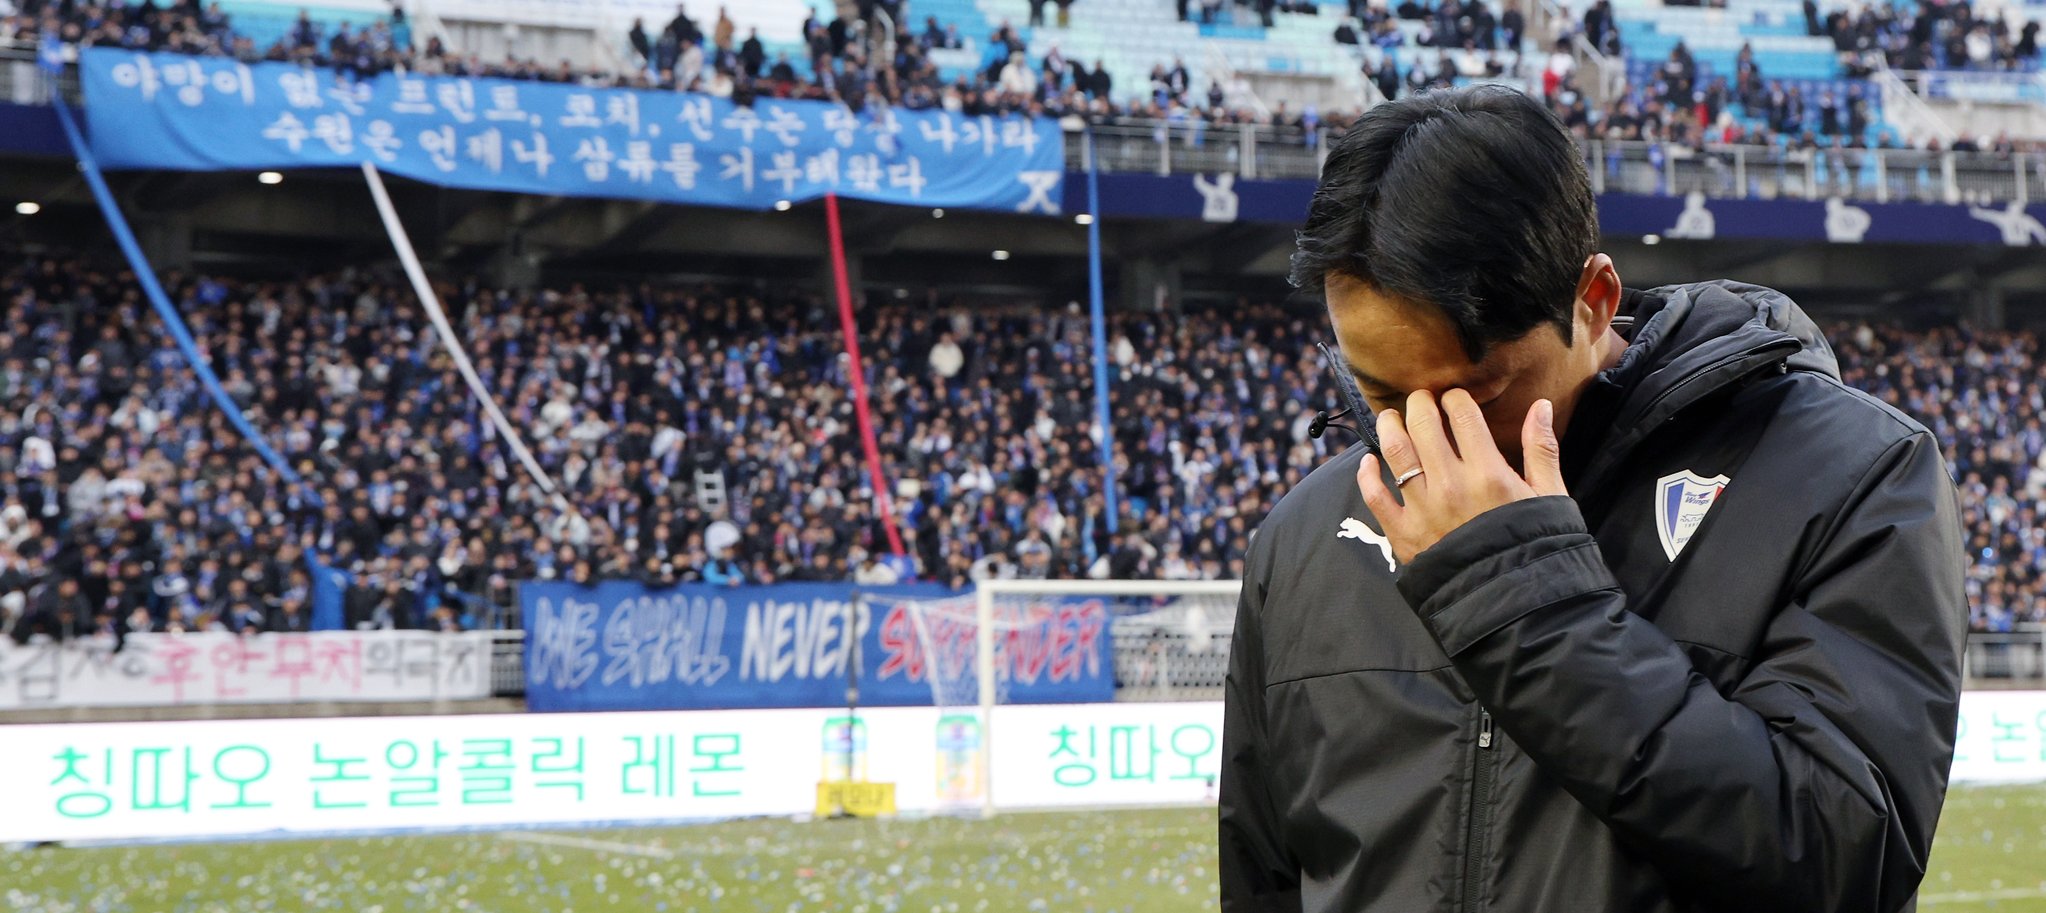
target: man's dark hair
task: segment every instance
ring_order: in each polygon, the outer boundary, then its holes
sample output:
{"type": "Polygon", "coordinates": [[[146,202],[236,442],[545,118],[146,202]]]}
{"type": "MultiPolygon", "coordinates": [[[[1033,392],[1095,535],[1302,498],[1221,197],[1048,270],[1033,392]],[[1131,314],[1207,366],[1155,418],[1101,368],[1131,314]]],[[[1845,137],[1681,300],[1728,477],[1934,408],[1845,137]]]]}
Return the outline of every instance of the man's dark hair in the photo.
{"type": "Polygon", "coordinates": [[[1358,280],[1382,294],[1437,306],[1451,319],[1472,362],[1481,360],[1491,344],[1515,340],[1546,322],[1571,339],[1574,291],[1585,261],[1597,250],[1598,228],[1595,204],[1578,150],[1555,115],[1521,92],[1491,85],[1425,93],[1372,107],[1332,148],[1292,260],[1291,283],[1320,296],[1331,272],[1358,280]]]}

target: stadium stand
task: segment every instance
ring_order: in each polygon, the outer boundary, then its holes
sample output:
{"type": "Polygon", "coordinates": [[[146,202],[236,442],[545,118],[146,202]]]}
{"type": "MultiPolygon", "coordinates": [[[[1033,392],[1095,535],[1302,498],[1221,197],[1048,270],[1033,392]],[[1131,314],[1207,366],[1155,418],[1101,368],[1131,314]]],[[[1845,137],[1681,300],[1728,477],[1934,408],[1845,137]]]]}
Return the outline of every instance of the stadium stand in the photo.
{"type": "Polygon", "coordinates": [[[1886,2],[1822,7],[1808,0],[1733,0],[1708,7],[1682,6],[1655,0],[1620,0],[1616,8],[1627,47],[1638,59],[1657,60],[1681,41],[1703,62],[1729,72],[1734,55],[1744,46],[1753,48],[1768,71],[1790,79],[1826,79],[1868,64],[1863,58],[1872,54],[1893,69],[2037,70],[2039,22],[2023,4],[1994,4],[1886,2]]]}
{"type": "MultiPolygon", "coordinates": [[[[548,62],[512,54],[494,62],[416,33],[400,5],[371,21],[362,10],[188,1],[162,8],[26,4],[4,22],[7,38],[29,44],[48,29],[75,43],[300,61],[357,76],[392,69],[611,85],[687,88],[744,102],[756,96],[832,98],[859,110],[872,103],[992,114],[1023,111],[1104,121],[1159,120],[1268,125],[1305,137],[1344,127],[1361,108],[1367,84],[1383,97],[1479,81],[1501,81],[1542,93],[1587,137],[1703,145],[1714,143],[1801,148],[1891,148],[1936,142],[1903,134],[1887,122],[1881,93],[1852,66],[1844,79],[1833,45],[1891,49],[1892,66],[1911,65],[1920,18],[1839,11],[1813,26],[1790,0],[1744,0],[1725,8],[1671,7],[1635,0],[1561,12],[1568,29],[1625,58],[1626,86],[1601,105],[1584,104],[1570,55],[1542,50],[1553,37],[1529,34],[1516,4],[1377,5],[1293,4],[1188,4],[1184,15],[1162,0],[1093,0],[1032,26],[1031,0],[938,0],[879,6],[870,20],[846,19],[826,5],[793,0],[715,7],[697,1],[666,21],[640,16],[620,39],[627,61],[622,71],[589,60],[548,62]],[[1259,98],[1246,75],[1296,75],[1334,88],[1343,105],[1259,98]]],[[[2020,37],[1994,44],[2004,64],[2027,68],[2036,61],[2037,41],[2020,37]]],[[[1943,12],[1940,30],[1991,30],[1983,21],[1943,12]]]]}
{"type": "MultiPolygon", "coordinates": [[[[279,483],[213,411],[123,274],[75,256],[15,254],[0,284],[7,310],[0,353],[0,619],[12,636],[84,634],[97,628],[278,630],[300,623],[309,584],[299,555],[308,549],[355,576],[345,602],[351,626],[450,628],[504,624],[519,579],[749,582],[894,578],[866,558],[886,550],[864,490],[836,335],[816,298],[758,287],[568,287],[529,295],[465,281],[442,290],[486,377],[577,509],[558,514],[492,436],[400,283],[368,271],[274,283],[177,274],[167,282],[228,388],[325,500],[325,509],[279,483]],[[740,540],[728,554],[707,549],[704,528],[720,515],[698,501],[697,472],[721,476],[740,540]]],[[[918,576],[959,585],[975,577],[1235,578],[1251,534],[1276,498],[1328,455],[1306,432],[1315,408],[1332,400],[1314,349],[1319,316],[1242,302],[1222,310],[1116,315],[1112,327],[1115,445],[1126,506],[1119,537],[1109,535],[1091,441],[1085,317],[1075,309],[868,306],[861,317],[882,446],[918,576]]],[[[1961,489],[1971,538],[1974,626],[1991,632],[2046,618],[2046,537],[2038,522],[2046,492],[2046,430],[2034,335],[1847,325],[1833,330],[1847,380],[1923,418],[1941,438],[1961,489]]]]}
{"type": "MultiPolygon", "coordinates": [[[[752,287],[650,287],[509,292],[468,281],[445,292],[452,311],[483,348],[483,373],[537,438],[542,464],[568,486],[576,511],[561,514],[521,474],[465,396],[393,277],[357,272],[281,283],[186,275],[170,283],[231,388],[319,490],[288,491],[213,416],[121,273],[69,254],[16,255],[4,280],[10,324],[0,339],[0,601],[15,636],[55,624],[57,604],[86,600],[59,628],[82,629],[105,608],[108,622],[162,628],[291,626],[306,595],[301,549],[353,573],[348,623],[404,627],[504,625],[517,579],[749,582],[847,579],[884,548],[838,384],[838,340],[813,297],[752,287]],[[716,555],[701,532],[717,511],[698,502],[697,473],[727,480],[740,544],[716,555]],[[76,595],[41,585],[52,574],[86,581],[76,595]]],[[[1550,40],[1478,3],[1423,6],[1204,3],[1151,0],[931,0],[883,6],[873,23],[895,22],[894,59],[866,76],[857,25],[825,5],[790,0],[713,9],[700,2],[632,39],[655,71],[701,69],[700,92],[797,95],[910,106],[1269,125],[1315,141],[1355,112],[1241,108],[1221,85],[1234,70],[1369,76],[1385,96],[1518,74],[1587,139],[1842,150],[1899,146],[1870,82],[1839,78],[1831,43],[1917,54],[1919,33],[1976,35],[1991,20],[1942,9],[1936,21],[1883,7],[1826,14],[1782,0],[1739,0],[1719,9],[1603,2],[1561,21],[1629,61],[1626,91],[1594,110],[1564,53],[1523,65],[1521,52],[1550,40]]],[[[1116,315],[1117,448],[1130,510],[1111,537],[1088,437],[1087,378],[1075,367],[1085,328],[1067,311],[922,310],[877,304],[865,324],[891,478],[901,479],[915,575],[959,585],[976,576],[1233,578],[1251,532],[1271,502],[1325,454],[1304,432],[1314,404],[1329,401],[1311,345],[1317,321],[1264,305],[1228,314],[1116,315]]],[[[1926,418],[1947,444],[1975,535],[1976,627],[1991,631],[2046,618],[2037,511],[2046,487],[2032,337],[1855,328],[1840,343],[1850,380],[1926,418]]],[[[645,73],[611,74],[511,57],[496,65],[416,38],[401,10],[366,24],[360,11],[245,2],[155,8],[25,3],[4,25],[17,41],[52,29],[75,43],[293,59],[359,73],[393,67],[604,84],[651,84],[645,73]]],[[[2038,147],[2001,136],[1978,146],[2005,155],[2038,147]]],[[[1998,61],[2025,67],[2024,42],[1998,61]]]]}
{"type": "Polygon", "coordinates": [[[1807,34],[1798,5],[1792,0],[1736,0],[1720,8],[1668,6],[1654,0],[1619,0],[1614,5],[1627,51],[1633,60],[1660,61],[1679,43],[1686,45],[1700,63],[1722,73],[1733,73],[1736,55],[1745,47],[1750,47],[1765,70],[1778,78],[1807,80],[1832,79],[1841,74],[1836,53],[1828,38],[1807,34]]]}

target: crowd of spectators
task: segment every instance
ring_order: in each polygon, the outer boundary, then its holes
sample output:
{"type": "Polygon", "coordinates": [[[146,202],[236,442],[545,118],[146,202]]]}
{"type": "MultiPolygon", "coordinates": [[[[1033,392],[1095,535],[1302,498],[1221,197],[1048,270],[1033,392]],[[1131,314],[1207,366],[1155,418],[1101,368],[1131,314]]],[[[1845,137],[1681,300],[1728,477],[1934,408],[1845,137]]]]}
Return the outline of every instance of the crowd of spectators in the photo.
{"type": "MultiPolygon", "coordinates": [[[[515,463],[462,384],[402,283],[364,273],[271,284],[175,274],[167,284],[228,390],[307,485],[287,486],[233,432],[122,276],[69,258],[23,257],[0,280],[8,314],[0,336],[0,601],[16,635],[91,627],[272,629],[302,623],[311,586],[305,552],[353,575],[345,603],[349,625],[414,627],[486,623],[517,580],[635,578],[651,583],[879,579],[887,540],[874,515],[851,416],[836,325],[818,299],[727,288],[634,288],[514,293],[469,283],[443,292],[481,373],[572,506],[564,512],[515,463]],[[722,473],[737,543],[720,551],[696,488],[698,470],[722,473]]],[[[1279,494],[1317,461],[1320,444],[1303,438],[1322,375],[1304,357],[1311,320],[1249,305],[1218,315],[1118,317],[1113,330],[1123,536],[1111,536],[1092,438],[1085,316],[1074,310],[966,311],[890,302],[861,315],[878,428],[913,573],[958,585],[977,575],[1213,578],[1239,575],[1249,533],[1279,494]]]]}
{"type": "Polygon", "coordinates": [[[228,16],[217,3],[183,0],[167,5],[148,0],[141,4],[39,0],[22,0],[8,4],[0,18],[0,39],[33,45],[46,36],[54,36],[69,46],[116,46],[215,56],[254,52],[251,44],[233,34],[228,16]]]}
{"type": "Polygon", "coordinates": [[[1797,83],[1767,76],[1749,45],[1737,52],[1732,76],[1702,74],[1693,55],[1681,40],[1645,80],[1628,83],[1602,106],[1592,106],[1579,86],[1577,69],[1566,47],[1559,45],[1542,70],[1539,82],[1549,105],[1569,129],[1582,138],[1658,143],[1673,155],[1697,154],[1712,146],[1750,146],[1785,150],[1791,155],[1829,155],[1833,174],[1845,176],[1858,170],[1867,151],[1909,149],[1991,154],[2007,162],[2015,155],[2046,153],[2046,143],[1999,134],[1989,138],[1962,133],[1949,144],[1928,136],[1912,141],[1888,125],[1874,107],[1879,98],[1873,84],[1857,78],[1824,83],[1810,96],[1797,83]]]}
{"type": "Polygon", "coordinates": [[[1992,71],[2034,70],[2039,62],[2039,22],[2029,20],[2013,26],[2006,8],[1999,6],[1995,19],[1979,17],[1968,0],[1947,3],[1919,0],[1914,9],[1901,8],[1886,1],[1833,9],[1822,15],[1817,0],[1803,0],[1805,26],[1809,36],[1830,37],[1845,66],[1866,68],[1870,57],[1877,57],[1894,69],[1910,71],[1941,69],[1992,71]]]}
{"type": "MultiPolygon", "coordinates": [[[[747,103],[760,96],[835,100],[861,111],[872,105],[949,109],[971,115],[1020,113],[1100,121],[1128,120],[1270,125],[1315,137],[1348,124],[1358,110],[1247,109],[1212,79],[1190,72],[1183,61],[1159,62],[1144,85],[1117,86],[1101,60],[1086,61],[1055,48],[1033,60],[1020,29],[1004,21],[980,43],[980,61],[965,75],[946,80],[933,54],[967,47],[957,25],[915,15],[910,0],[864,0],[847,16],[806,18],[799,61],[767,49],[754,28],[742,31],[722,6],[714,20],[698,21],[681,9],[665,24],[635,20],[626,38],[637,67],[617,74],[511,56],[496,64],[446,47],[435,37],[416,45],[402,6],[394,4],[390,16],[353,28],[344,21],[331,31],[303,14],[283,38],[263,49],[236,34],[217,2],[175,0],[169,5],[25,0],[0,29],[18,41],[53,31],[72,45],[108,45],[329,66],[348,79],[392,70],[696,91],[747,103]]],[[[1495,10],[1483,0],[1386,3],[1351,0],[1334,28],[1333,42],[1358,47],[1365,76],[1387,99],[1474,79],[1515,81],[1540,90],[1561,117],[1588,137],[1651,140],[1694,149],[1713,143],[1844,151],[1902,146],[1896,133],[1870,129],[1873,97],[1859,80],[1844,93],[1806,97],[1796,85],[1766,76],[1752,50],[1744,47],[1730,73],[1704,77],[1681,42],[1645,83],[1636,84],[1595,108],[1579,89],[1570,43],[1578,34],[1611,58],[1626,52],[1610,0],[1592,1],[1561,35],[1534,36],[1534,45],[1553,46],[1545,59],[1522,58],[1527,22],[1517,1],[1495,10]],[[1437,51],[1402,67],[1397,49],[1408,45],[1437,51]]],[[[1881,57],[1894,69],[2029,69],[2037,66],[2039,23],[1977,17],[1968,3],[1922,3],[1915,13],[1882,2],[1822,13],[1815,0],[1805,0],[1805,20],[1810,34],[1832,36],[1849,79],[1864,77],[1881,57]]],[[[1269,25],[1273,14],[1341,12],[1333,5],[1256,0],[1246,5],[1269,25]]],[[[1180,18],[1211,21],[1238,6],[1222,0],[1178,0],[1180,18]]],[[[1070,18],[1071,0],[1032,3],[1033,27],[1054,7],[1061,26],[1070,18]]],[[[1991,145],[1970,140],[1957,149],[1991,145]]]]}
{"type": "MultiPolygon", "coordinates": [[[[1004,21],[979,42],[980,59],[970,72],[946,80],[933,52],[960,52],[968,45],[957,26],[927,15],[916,21],[909,0],[868,0],[852,15],[824,19],[812,13],[801,25],[801,61],[782,49],[771,54],[755,28],[741,30],[722,6],[715,20],[700,21],[681,9],[665,24],[636,19],[625,37],[636,67],[622,73],[600,72],[563,60],[552,64],[512,55],[497,63],[447,47],[435,36],[417,42],[401,4],[371,23],[324,25],[303,12],[282,37],[265,48],[236,33],[217,3],[177,0],[170,5],[26,1],[0,23],[0,38],[32,44],[45,34],[58,34],[67,46],[105,46],[298,63],[332,69],[343,80],[396,71],[700,92],[746,104],[761,96],[839,101],[856,111],[882,105],[920,110],[941,108],[971,115],[1027,114],[1103,122],[1168,121],[1221,125],[1258,124],[1315,136],[1346,127],[1361,109],[1288,108],[1283,101],[1261,112],[1237,103],[1214,78],[1190,70],[1183,59],[1159,61],[1143,84],[1118,86],[1102,60],[1069,56],[1056,47],[1033,59],[1021,28],[1004,21]],[[879,29],[895,22],[893,40],[881,40],[879,29]]],[[[1402,1],[1396,9],[1357,0],[1334,33],[1336,43],[1372,46],[1365,68],[1387,97],[1454,84],[1461,78],[1524,77],[1518,48],[1525,20],[1513,4],[1498,16],[1481,0],[1448,0],[1437,7],[1402,1]],[[1437,50],[1436,57],[1401,72],[1390,50],[1410,43],[1397,18],[1421,22],[1412,44],[1437,50]]],[[[1262,1],[1248,5],[1260,15],[1318,13],[1315,4],[1262,1]]],[[[1191,18],[1214,19],[1235,6],[1217,0],[1182,11],[1191,18]]],[[[1054,3],[1063,22],[1072,5],[1054,3]]]]}
{"type": "MultiPolygon", "coordinates": [[[[625,38],[634,66],[618,73],[561,60],[552,64],[514,54],[497,63],[448,47],[436,36],[417,42],[401,3],[370,23],[321,23],[302,11],[282,37],[263,48],[237,32],[216,1],[172,0],[172,4],[27,0],[0,21],[0,40],[32,45],[53,34],[68,48],[97,46],[233,57],[246,62],[281,61],[333,69],[337,79],[360,79],[395,70],[432,75],[483,76],[587,85],[699,92],[745,104],[760,96],[840,101],[856,112],[875,105],[952,110],[970,115],[1019,113],[1084,118],[1193,116],[1213,122],[1263,122],[1271,117],[1224,105],[1219,85],[1196,86],[1184,63],[1160,64],[1149,86],[1116,86],[1101,62],[1069,58],[1055,48],[1040,59],[1030,59],[1022,30],[1003,21],[981,43],[981,61],[967,74],[945,79],[932,51],[961,51],[968,45],[955,24],[942,24],[932,15],[913,22],[909,0],[863,0],[852,15],[822,18],[812,12],[801,25],[800,61],[782,49],[771,54],[755,28],[740,29],[724,6],[713,20],[699,21],[682,8],[664,24],[635,19],[625,38]],[[884,33],[885,23],[895,23],[893,36],[884,33]]],[[[1308,12],[1312,5],[1267,2],[1268,9],[1308,12]]],[[[1298,113],[1279,116],[1274,123],[1299,125],[1298,113]]],[[[1069,16],[1069,1],[1056,4],[1061,22],[1069,16]]]]}
{"type": "Polygon", "coordinates": [[[1831,338],[1841,362],[1844,379],[1918,418],[1937,435],[1959,488],[1970,566],[1967,581],[1972,630],[2005,632],[2020,624],[2046,624],[2046,488],[2046,388],[2038,336],[2029,332],[1978,332],[1960,326],[1908,333],[1892,327],[1858,325],[1835,328],[1831,338]]]}
{"type": "MultiPolygon", "coordinates": [[[[1319,14],[1321,7],[1315,0],[1174,0],[1179,22],[1197,21],[1204,25],[1236,22],[1238,7],[1255,14],[1260,24],[1268,28],[1275,24],[1277,13],[1319,14]]],[[[1059,2],[1061,28],[1066,24],[1066,9],[1071,0],[1059,2]]],[[[1036,14],[1044,0],[1033,0],[1033,24],[1038,24],[1036,14]]],[[[1353,5],[1361,0],[1352,0],[1353,5]]]]}
{"type": "MultiPolygon", "coordinates": [[[[167,6],[28,1],[4,25],[20,41],[53,30],[68,42],[290,61],[334,68],[343,79],[395,70],[698,91],[744,103],[761,96],[836,100],[858,111],[874,105],[948,109],[970,115],[1020,113],[1101,122],[1177,122],[1204,126],[1259,124],[1293,132],[1310,143],[1348,125],[1359,111],[1274,107],[1258,113],[1235,103],[1219,82],[1190,70],[1182,58],[1157,64],[1142,85],[1118,86],[1102,61],[1065,55],[1057,46],[1033,60],[1021,30],[1004,21],[981,44],[980,62],[969,74],[946,80],[933,53],[961,51],[967,44],[956,28],[927,15],[916,23],[908,0],[870,0],[851,16],[805,19],[801,68],[783,50],[770,55],[755,29],[740,30],[724,7],[714,20],[699,22],[684,11],[653,29],[636,19],[626,39],[639,66],[624,74],[596,74],[563,61],[551,66],[513,56],[495,65],[445,48],[436,37],[417,47],[401,5],[385,19],[354,28],[342,22],[332,32],[303,14],[285,36],[266,49],[236,35],[217,3],[181,0],[167,6]],[[892,42],[867,39],[886,22],[897,23],[892,42]]],[[[1496,12],[1483,0],[1386,4],[1355,0],[1333,30],[1335,43],[1358,46],[1365,76],[1387,99],[1476,79],[1521,81],[1540,90],[1567,124],[1588,137],[1664,142],[1681,149],[1717,144],[1839,151],[1901,146],[1894,132],[1870,129],[1873,95],[1857,80],[1842,94],[1807,98],[1796,85],[1766,76],[1752,50],[1743,48],[1731,73],[1704,77],[1681,42],[1650,78],[1594,108],[1579,89],[1567,33],[1543,60],[1524,60],[1520,50],[1528,24],[1516,2],[1496,12]],[[1436,50],[1402,68],[1396,49],[1409,45],[1436,50]]],[[[1975,20],[1963,2],[1900,17],[1885,4],[1819,18],[1815,7],[1806,6],[1812,27],[1836,36],[1853,76],[1861,55],[1886,52],[1896,67],[1922,67],[1949,60],[1975,61],[1986,34],[1999,62],[2037,58],[2036,23],[2012,36],[2004,20],[1975,20]]],[[[1611,56],[1624,51],[1610,0],[1597,0],[1568,26],[1611,56]]],[[[1259,12],[1311,11],[1292,4],[1266,3],[1259,12]]],[[[1956,149],[1991,148],[1992,143],[1967,140],[1956,149]]],[[[1186,15],[1211,15],[1197,4],[1186,15]]]]}
{"type": "MultiPolygon", "coordinates": [[[[349,626],[454,628],[499,623],[521,580],[754,583],[921,578],[961,586],[976,578],[1237,578],[1252,531],[1280,496],[1344,441],[1308,438],[1313,411],[1332,402],[1315,349],[1321,317],[1248,303],[1182,314],[1118,314],[1109,327],[1119,534],[1111,534],[1094,435],[1087,319],[1077,307],[947,307],[936,301],[868,302],[860,316],[879,442],[907,555],[893,562],[861,459],[837,325],[820,299],[757,287],[633,287],[512,292],[469,282],[442,289],[458,331],[519,432],[566,497],[566,511],[520,468],[465,388],[401,281],[367,271],[281,283],[173,274],[167,284],[226,389],[306,483],[287,485],[231,430],[124,275],[70,257],[18,256],[0,280],[0,624],[18,639],[104,630],[305,630],[314,583],[307,553],[348,574],[344,619],[349,626]],[[722,476],[725,507],[700,502],[699,472],[722,476]]],[[[1920,417],[1939,435],[1961,487],[1973,561],[1969,584],[1979,630],[2046,620],[2046,509],[2046,404],[2032,335],[1835,327],[1845,378],[1920,417]]]]}
{"type": "Polygon", "coordinates": [[[1900,141],[1894,133],[1880,127],[1872,108],[1873,88],[1863,80],[1842,80],[1843,92],[1826,88],[1810,99],[1798,85],[1766,76],[1750,45],[1737,52],[1733,74],[1704,77],[1688,48],[1680,40],[1645,82],[1631,83],[1602,108],[1593,109],[1578,88],[1574,66],[1561,47],[1543,70],[1543,89],[1553,109],[1568,127],[1589,138],[1661,142],[1690,147],[1713,145],[1867,148],[1897,147],[1900,141]]]}

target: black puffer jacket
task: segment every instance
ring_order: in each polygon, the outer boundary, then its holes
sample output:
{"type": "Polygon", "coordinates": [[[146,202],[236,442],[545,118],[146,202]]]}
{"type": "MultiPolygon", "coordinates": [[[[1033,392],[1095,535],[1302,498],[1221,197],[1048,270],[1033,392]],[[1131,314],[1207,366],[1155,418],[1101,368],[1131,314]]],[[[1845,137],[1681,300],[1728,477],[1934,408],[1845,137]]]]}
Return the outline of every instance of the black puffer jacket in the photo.
{"type": "Polygon", "coordinates": [[[1954,492],[1935,441],[1916,421],[1840,383],[1832,354],[1810,321],[1782,294],[1750,286],[1711,283],[1628,293],[1630,348],[1587,394],[1562,443],[1571,495],[1518,502],[1484,514],[1394,572],[1354,484],[1359,447],[1331,460],[1286,497],[1262,526],[1249,559],[1229,675],[1221,801],[1222,908],[1226,911],[1768,911],[1885,913],[1914,907],[1952,759],[1965,631],[1964,557],[1954,492]]]}

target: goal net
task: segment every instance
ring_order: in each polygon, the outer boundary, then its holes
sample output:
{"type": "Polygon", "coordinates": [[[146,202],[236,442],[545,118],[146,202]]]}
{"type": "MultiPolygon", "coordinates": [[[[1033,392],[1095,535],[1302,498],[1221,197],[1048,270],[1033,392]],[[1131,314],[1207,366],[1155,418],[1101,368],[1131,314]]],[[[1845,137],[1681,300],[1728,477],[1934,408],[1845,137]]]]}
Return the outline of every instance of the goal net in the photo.
{"type": "Polygon", "coordinates": [[[939,708],[937,784],[941,808],[994,813],[990,758],[994,748],[996,705],[1037,700],[1079,700],[1071,692],[1101,693],[1103,677],[1111,681],[1114,700],[1219,700],[1222,696],[1239,581],[1090,581],[987,580],[969,594],[929,599],[886,598],[909,618],[918,646],[910,668],[930,686],[934,704],[939,708]]]}

